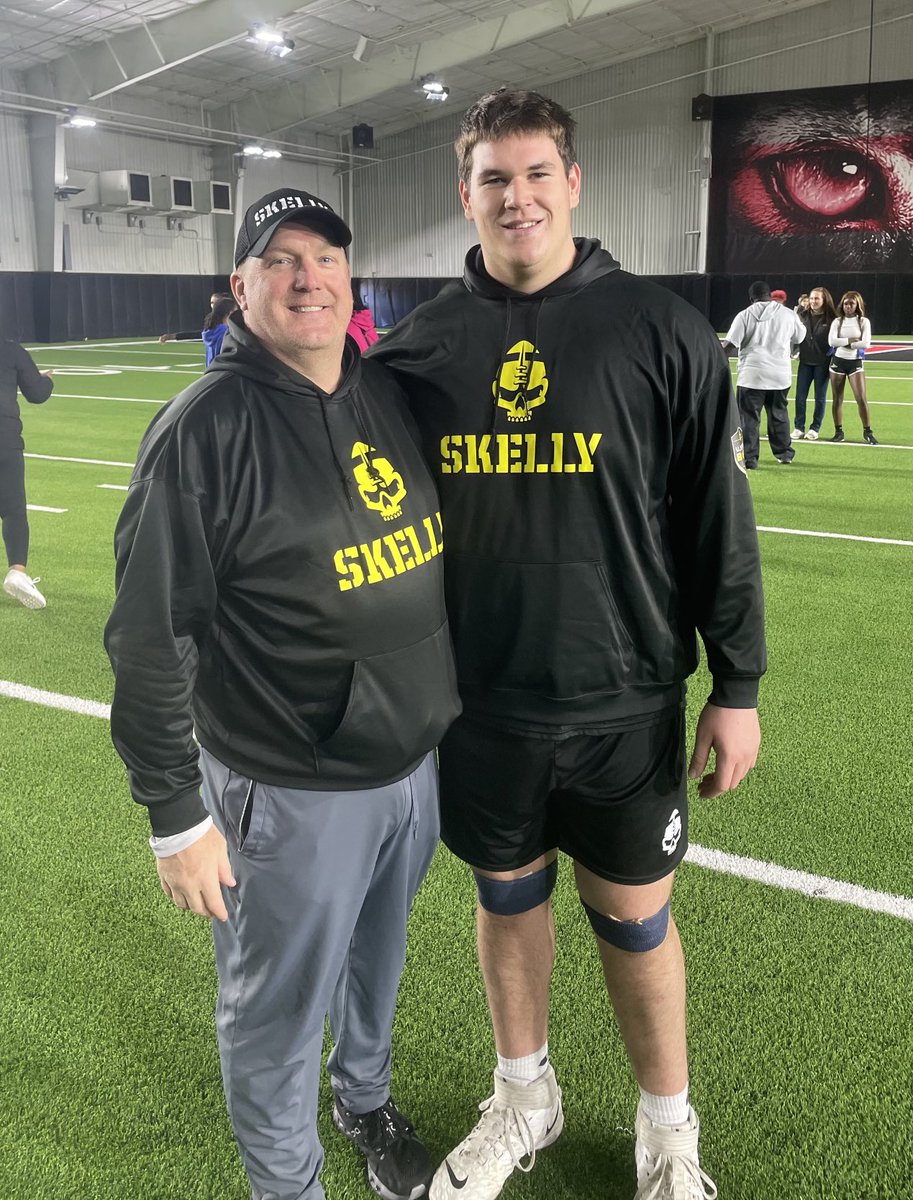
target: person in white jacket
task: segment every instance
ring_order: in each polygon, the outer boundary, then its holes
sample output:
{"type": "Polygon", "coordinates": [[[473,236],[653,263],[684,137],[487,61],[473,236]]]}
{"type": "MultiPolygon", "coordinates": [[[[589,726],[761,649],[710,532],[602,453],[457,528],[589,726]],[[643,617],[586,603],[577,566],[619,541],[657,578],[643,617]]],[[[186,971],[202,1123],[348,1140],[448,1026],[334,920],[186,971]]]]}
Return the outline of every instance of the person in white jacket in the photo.
{"type": "Polygon", "coordinates": [[[749,289],[750,305],[735,316],[723,344],[726,352],[738,350],[737,397],[742,427],[745,467],[752,470],[758,466],[760,414],[763,407],[767,413],[768,440],[776,461],[784,466],[791,463],[795,455],[791,442],[787,397],[792,379],[791,355],[807,333],[805,327],[794,312],[773,298],[766,282],[757,280],[749,289]]]}
{"type": "Polygon", "coordinates": [[[829,343],[835,350],[830,367],[832,394],[832,412],[835,428],[832,442],[842,442],[846,439],[843,427],[843,397],[847,377],[862,420],[864,441],[872,446],[878,444],[871,427],[864,371],[863,352],[871,343],[871,325],[865,314],[863,297],[857,291],[848,291],[843,296],[838,307],[838,317],[830,324],[829,343]]]}

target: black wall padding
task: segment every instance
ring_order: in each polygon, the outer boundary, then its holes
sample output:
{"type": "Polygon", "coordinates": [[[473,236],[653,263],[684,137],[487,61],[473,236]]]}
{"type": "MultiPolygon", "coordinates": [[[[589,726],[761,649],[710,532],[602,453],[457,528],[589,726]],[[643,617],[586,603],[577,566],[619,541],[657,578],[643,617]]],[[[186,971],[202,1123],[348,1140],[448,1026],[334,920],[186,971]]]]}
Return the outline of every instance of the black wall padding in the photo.
{"type": "MultiPolygon", "coordinates": [[[[0,274],[0,327],[5,335],[29,342],[48,342],[117,337],[150,337],[165,332],[201,329],[212,291],[228,291],[228,279],[221,276],[183,276],[6,272],[0,274]]],[[[801,293],[816,285],[828,287],[837,302],[844,291],[857,290],[863,295],[876,337],[913,333],[913,278],[905,274],[863,274],[770,276],[767,280],[772,288],[786,289],[791,307],[801,293]]],[[[748,287],[756,276],[682,275],[651,277],[701,310],[717,330],[725,332],[735,314],[746,306],[748,287]]],[[[409,314],[417,305],[436,296],[448,278],[387,278],[356,281],[379,327],[389,327],[409,314]]]]}
{"type": "MultiPolygon", "coordinates": [[[[857,290],[863,296],[874,333],[878,337],[913,333],[913,277],[897,274],[809,275],[769,276],[768,281],[772,289],[781,288],[787,291],[789,307],[795,306],[799,295],[817,285],[828,287],[837,303],[845,290],[857,290]]],[[[654,281],[679,295],[708,317],[715,329],[725,333],[736,313],[748,305],[748,288],[753,281],[764,276],[732,276],[687,274],[647,276],[654,281]]],[[[373,314],[378,327],[388,327],[402,319],[420,303],[434,297],[449,279],[388,278],[359,280],[360,291],[373,314]]]]}
{"type": "Polygon", "coordinates": [[[899,274],[851,273],[830,275],[826,273],[766,276],[760,271],[757,275],[711,276],[710,301],[706,312],[715,328],[721,332],[728,330],[734,316],[748,305],[748,289],[754,280],[766,280],[772,289],[786,290],[788,307],[795,307],[799,296],[818,285],[830,290],[836,305],[845,291],[855,290],[863,296],[867,316],[871,322],[874,337],[913,333],[913,276],[899,274]]]}
{"type": "Polygon", "coordinates": [[[30,276],[34,290],[34,331],[29,339],[47,342],[115,337],[154,336],[164,332],[202,329],[202,322],[209,309],[209,297],[213,291],[228,291],[227,277],[56,273],[37,273],[30,276]]]}
{"type": "Polygon", "coordinates": [[[36,341],[35,300],[35,275],[23,272],[0,272],[0,336],[11,338],[18,341],[31,342],[36,341]]]}

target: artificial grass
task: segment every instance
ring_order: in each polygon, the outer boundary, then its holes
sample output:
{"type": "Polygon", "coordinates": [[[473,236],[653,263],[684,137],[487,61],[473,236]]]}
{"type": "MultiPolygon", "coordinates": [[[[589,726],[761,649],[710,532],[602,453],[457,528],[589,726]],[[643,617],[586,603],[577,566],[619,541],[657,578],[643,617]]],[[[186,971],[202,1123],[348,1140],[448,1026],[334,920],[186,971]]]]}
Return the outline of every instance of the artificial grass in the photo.
{"type": "MultiPolygon", "coordinates": [[[[212,1016],[215,982],[207,923],[172,908],[157,886],[144,815],[130,800],[105,721],[0,698],[3,853],[0,892],[5,934],[0,951],[0,1176],[3,1200],[248,1200],[222,1101],[212,1016]]],[[[694,1096],[703,1122],[702,1155],[725,1200],[893,1200],[911,1194],[910,926],[903,921],[683,866],[673,902],[688,955],[694,1096]]],[[[762,688],[763,746],[758,767],[732,796],[692,803],[692,839],[703,844],[884,890],[910,894],[910,664],[910,549],[761,533],[771,666],[762,688]]],[[[473,894],[467,871],[442,848],[416,904],[396,1027],[394,1092],[440,1158],[470,1127],[490,1086],[493,1048],[473,945],[473,894]]],[[[113,596],[112,532],[124,493],[98,490],[97,483],[126,483],[130,470],[28,459],[29,501],[68,508],[64,515],[32,512],[32,569],[41,574],[49,608],[32,613],[0,596],[0,678],[101,701],[110,699],[111,677],[99,637],[113,596]]],[[[550,1045],[565,1094],[567,1130],[529,1176],[510,1180],[504,1197],[631,1200],[635,1092],[603,989],[596,953],[564,863],[556,895],[559,946],[550,1045]]],[[[750,478],[759,524],[909,539],[910,464],[908,451],[802,445],[794,468],[765,465],[750,478]]],[[[129,461],[156,406],[58,396],[41,409],[24,408],[29,451],[129,461]]],[[[117,376],[57,377],[58,391],[167,399],[190,375],[129,372],[117,376]]],[[[329,1128],[329,1092],[324,1080],[320,1131],[328,1151],[323,1183],[331,1200],[368,1197],[358,1155],[329,1128]]],[[[883,395],[909,404],[911,363],[868,365],[873,397],[875,368],[890,368],[883,395]]],[[[191,362],[198,349],[167,345],[123,360],[161,364],[191,362]]],[[[909,408],[874,409],[893,440],[910,442],[909,408]]],[[[692,727],[709,682],[702,670],[692,683],[689,717],[692,727]]],[[[86,362],[83,347],[46,352],[48,361],[86,362]]],[[[117,363],[118,347],[90,351],[98,362],[117,363]]]]}

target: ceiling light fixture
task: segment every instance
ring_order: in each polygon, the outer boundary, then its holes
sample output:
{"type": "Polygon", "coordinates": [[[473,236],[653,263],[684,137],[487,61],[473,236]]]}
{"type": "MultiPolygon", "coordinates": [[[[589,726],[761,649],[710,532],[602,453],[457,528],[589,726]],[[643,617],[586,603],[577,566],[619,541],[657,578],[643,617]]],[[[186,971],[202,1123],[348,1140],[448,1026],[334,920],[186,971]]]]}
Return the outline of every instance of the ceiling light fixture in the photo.
{"type": "Polygon", "coordinates": [[[274,27],[262,24],[254,24],[248,30],[247,42],[258,46],[271,56],[282,58],[291,53],[296,48],[293,40],[274,27]]]}
{"type": "Polygon", "coordinates": [[[421,89],[424,93],[427,100],[434,102],[444,102],[448,99],[449,93],[449,88],[441,81],[431,76],[425,76],[420,81],[421,89]]]}
{"type": "Polygon", "coordinates": [[[97,125],[96,120],[90,117],[79,115],[76,110],[71,108],[66,110],[66,119],[63,123],[65,128],[91,128],[97,125]]]}
{"type": "Polygon", "coordinates": [[[281,151],[275,148],[265,148],[259,144],[251,143],[242,147],[238,154],[244,157],[271,159],[281,159],[283,156],[281,151]]]}

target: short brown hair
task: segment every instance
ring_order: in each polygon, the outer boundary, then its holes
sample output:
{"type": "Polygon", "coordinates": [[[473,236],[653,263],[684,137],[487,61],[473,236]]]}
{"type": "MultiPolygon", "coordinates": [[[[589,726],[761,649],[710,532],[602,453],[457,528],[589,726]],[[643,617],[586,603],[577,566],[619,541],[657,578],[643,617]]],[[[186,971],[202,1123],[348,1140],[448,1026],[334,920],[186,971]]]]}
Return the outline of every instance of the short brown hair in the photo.
{"type": "Polygon", "coordinates": [[[543,134],[552,137],[566,171],[570,170],[576,161],[575,138],[576,122],[569,112],[556,102],[536,92],[526,91],[511,91],[504,88],[479,98],[464,114],[455,146],[461,180],[468,187],[471,174],[473,150],[480,142],[495,142],[517,135],[543,134]]]}

